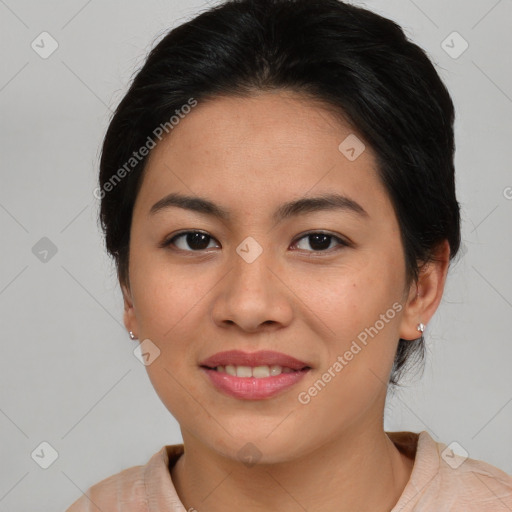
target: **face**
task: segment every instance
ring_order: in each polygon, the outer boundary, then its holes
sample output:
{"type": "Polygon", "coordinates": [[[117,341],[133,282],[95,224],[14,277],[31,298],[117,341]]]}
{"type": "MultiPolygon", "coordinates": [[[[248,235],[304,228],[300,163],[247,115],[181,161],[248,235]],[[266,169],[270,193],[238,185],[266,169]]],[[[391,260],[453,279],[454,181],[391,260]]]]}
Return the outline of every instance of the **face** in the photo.
{"type": "Polygon", "coordinates": [[[405,280],[405,264],[398,223],[387,192],[379,181],[374,154],[368,144],[358,157],[362,146],[342,142],[356,133],[321,107],[295,94],[281,91],[247,98],[219,98],[197,105],[151,152],[134,209],[130,242],[129,287],[124,287],[126,326],[148,345],[157,357],[145,368],[158,395],[180,424],[183,436],[233,460],[248,442],[256,446],[263,462],[287,461],[341,438],[381,426],[386,388],[399,338],[412,333],[403,320],[409,293],[405,280]],[[209,203],[165,201],[151,212],[153,206],[171,194],[199,198],[209,203]],[[218,354],[228,351],[240,351],[236,354],[218,354]]]}

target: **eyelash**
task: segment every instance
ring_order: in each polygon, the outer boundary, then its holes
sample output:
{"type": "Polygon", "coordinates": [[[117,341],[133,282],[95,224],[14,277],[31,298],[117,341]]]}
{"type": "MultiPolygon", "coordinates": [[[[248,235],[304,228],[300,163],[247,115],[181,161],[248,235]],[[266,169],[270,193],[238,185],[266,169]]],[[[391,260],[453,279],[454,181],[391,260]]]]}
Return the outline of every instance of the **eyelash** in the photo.
{"type": "MultiPolygon", "coordinates": [[[[294,246],[303,239],[316,234],[324,235],[336,241],[340,245],[333,251],[337,251],[344,247],[350,247],[351,245],[349,242],[339,237],[329,233],[325,233],[321,231],[312,231],[301,235],[293,244],[294,246]]],[[[168,248],[175,244],[176,240],[189,234],[201,233],[211,240],[215,240],[215,238],[202,231],[194,230],[189,231],[184,231],[175,235],[163,241],[160,245],[161,248],[168,248]]],[[[319,253],[324,253],[331,254],[333,248],[322,250],[306,250],[306,252],[318,254],[319,253]]],[[[194,250],[187,250],[176,248],[172,248],[172,250],[193,253],[201,253],[206,249],[194,250]]]]}

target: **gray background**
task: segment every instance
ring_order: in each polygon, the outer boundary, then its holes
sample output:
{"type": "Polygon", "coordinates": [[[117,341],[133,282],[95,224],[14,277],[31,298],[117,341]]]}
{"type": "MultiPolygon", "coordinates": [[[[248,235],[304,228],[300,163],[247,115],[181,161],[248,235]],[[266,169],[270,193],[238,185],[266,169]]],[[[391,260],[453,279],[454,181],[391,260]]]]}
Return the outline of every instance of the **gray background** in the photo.
{"type": "MultiPolygon", "coordinates": [[[[0,512],[65,510],[89,486],[125,468],[146,462],[162,445],[181,442],[178,427],[153,390],[144,367],[132,353],[137,343],[129,339],[122,322],[122,301],[112,264],[106,255],[96,219],[98,204],[91,191],[95,188],[100,144],[110,115],[147,52],[168,29],[182,23],[208,6],[198,0],[177,1],[63,0],[44,1],[0,0],[0,107],[1,111],[0,196],[1,253],[0,280],[0,331],[2,338],[0,365],[0,512]],[[48,469],[42,469],[31,456],[44,440],[54,447],[59,456],[48,469]],[[30,45],[46,30],[60,46],[45,60],[30,45]],[[36,250],[45,236],[58,250],[41,261],[36,250]]],[[[386,413],[386,430],[428,430],[437,441],[462,444],[472,458],[482,459],[512,474],[512,323],[512,229],[512,175],[511,171],[512,81],[510,53],[512,42],[512,1],[387,0],[358,3],[397,21],[411,38],[429,53],[453,96],[457,112],[457,185],[463,220],[463,258],[451,269],[442,305],[427,329],[428,359],[425,374],[391,398],[386,413]],[[456,59],[447,54],[440,44],[455,30],[470,44],[467,50],[456,59]]],[[[461,48],[460,41],[447,39],[454,52],[461,48]]]]}

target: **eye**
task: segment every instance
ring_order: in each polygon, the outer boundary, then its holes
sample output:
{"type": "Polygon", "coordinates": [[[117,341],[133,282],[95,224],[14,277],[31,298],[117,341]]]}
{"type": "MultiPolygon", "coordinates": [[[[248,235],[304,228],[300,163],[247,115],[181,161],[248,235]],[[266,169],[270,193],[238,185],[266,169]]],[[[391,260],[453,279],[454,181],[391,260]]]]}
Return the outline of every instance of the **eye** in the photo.
{"type": "Polygon", "coordinates": [[[306,240],[299,249],[310,250],[306,247],[309,245],[313,252],[326,252],[327,249],[331,249],[331,243],[336,242],[340,246],[349,246],[349,244],[337,236],[326,233],[318,232],[311,232],[301,237],[294,245],[299,245],[301,240],[306,240]]]}
{"type": "Polygon", "coordinates": [[[207,234],[199,231],[189,231],[180,233],[165,241],[161,245],[161,247],[165,247],[173,245],[177,247],[178,249],[189,252],[201,251],[210,247],[209,242],[214,240],[214,238],[207,234]],[[186,248],[187,244],[191,250],[186,248]]]}
{"type": "MultiPolygon", "coordinates": [[[[164,247],[173,246],[180,250],[188,252],[198,252],[215,246],[210,245],[215,239],[206,233],[199,231],[186,231],[173,236],[160,244],[160,247],[164,247]]],[[[332,249],[333,242],[339,246],[349,246],[350,244],[339,237],[331,234],[320,232],[311,232],[304,235],[295,242],[292,246],[297,246],[301,250],[305,250],[309,252],[327,252],[327,250],[332,249]],[[305,240],[305,242],[300,241],[305,240]]]]}

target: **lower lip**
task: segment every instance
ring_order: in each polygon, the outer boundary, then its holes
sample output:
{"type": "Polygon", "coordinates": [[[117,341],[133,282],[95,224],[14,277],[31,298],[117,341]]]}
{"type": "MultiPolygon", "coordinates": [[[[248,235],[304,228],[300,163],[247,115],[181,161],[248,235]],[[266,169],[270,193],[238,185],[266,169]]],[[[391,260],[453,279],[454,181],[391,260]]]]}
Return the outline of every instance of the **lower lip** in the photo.
{"type": "Polygon", "coordinates": [[[259,400],[272,397],[285,390],[288,389],[301,380],[310,369],[307,369],[285,373],[275,376],[259,378],[249,377],[238,377],[230,375],[224,372],[220,372],[202,367],[201,369],[206,373],[215,387],[226,394],[239,399],[252,400],[259,400]]]}

